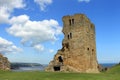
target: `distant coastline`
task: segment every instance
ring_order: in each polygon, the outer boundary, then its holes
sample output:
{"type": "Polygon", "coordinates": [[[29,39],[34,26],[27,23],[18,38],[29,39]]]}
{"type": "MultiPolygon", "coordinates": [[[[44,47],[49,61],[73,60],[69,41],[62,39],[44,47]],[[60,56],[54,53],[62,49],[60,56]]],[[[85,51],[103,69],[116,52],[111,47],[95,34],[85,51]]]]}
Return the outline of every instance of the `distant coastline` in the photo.
{"type": "MultiPolygon", "coordinates": [[[[42,71],[49,65],[47,64],[32,63],[11,63],[11,70],[14,71],[42,71]]],[[[119,63],[99,63],[104,67],[111,67],[119,63]]]]}
{"type": "Polygon", "coordinates": [[[99,63],[104,67],[109,67],[109,68],[119,63],[99,63]]]}
{"type": "Polygon", "coordinates": [[[37,70],[41,71],[44,70],[45,67],[46,66],[38,63],[11,63],[11,70],[14,71],[39,71],[37,70]]]}

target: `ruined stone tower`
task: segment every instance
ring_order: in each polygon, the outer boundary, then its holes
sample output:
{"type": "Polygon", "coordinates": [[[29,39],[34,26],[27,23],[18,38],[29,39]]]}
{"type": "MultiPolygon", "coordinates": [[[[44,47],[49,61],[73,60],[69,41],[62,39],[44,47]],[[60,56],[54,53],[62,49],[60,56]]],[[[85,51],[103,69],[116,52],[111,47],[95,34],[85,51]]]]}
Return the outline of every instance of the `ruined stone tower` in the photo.
{"type": "Polygon", "coordinates": [[[51,61],[47,68],[44,70],[49,71],[61,71],[76,72],[93,73],[97,73],[99,72],[97,67],[98,65],[96,57],[96,49],[95,32],[95,27],[93,23],[91,23],[89,19],[83,14],[76,14],[72,16],[65,16],[62,18],[63,22],[63,28],[62,32],[64,33],[64,38],[62,44],[62,49],[58,50],[57,54],[54,57],[53,61],[51,61]]]}

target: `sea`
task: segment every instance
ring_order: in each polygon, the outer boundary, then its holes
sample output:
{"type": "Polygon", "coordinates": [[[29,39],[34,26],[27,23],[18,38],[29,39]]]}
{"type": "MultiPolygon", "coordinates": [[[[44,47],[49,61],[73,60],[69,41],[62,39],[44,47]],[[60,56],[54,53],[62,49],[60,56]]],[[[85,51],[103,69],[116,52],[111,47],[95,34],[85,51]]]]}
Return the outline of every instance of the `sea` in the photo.
{"type": "Polygon", "coordinates": [[[104,67],[109,67],[109,68],[119,63],[99,63],[104,67]]]}
{"type": "Polygon", "coordinates": [[[37,66],[25,67],[20,67],[16,69],[12,69],[12,71],[18,72],[27,71],[44,71],[44,70],[47,66],[48,65],[44,65],[42,66],[37,66]]]}
{"type": "MultiPolygon", "coordinates": [[[[42,66],[38,66],[28,67],[21,67],[18,69],[12,69],[12,71],[19,71],[17,72],[26,71],[44,71],[44,69],[49,65],[46,64],[42,66]]],[[[99,63],[104,67],[111,67],[117,64],[118,63],[99,63]]]]}

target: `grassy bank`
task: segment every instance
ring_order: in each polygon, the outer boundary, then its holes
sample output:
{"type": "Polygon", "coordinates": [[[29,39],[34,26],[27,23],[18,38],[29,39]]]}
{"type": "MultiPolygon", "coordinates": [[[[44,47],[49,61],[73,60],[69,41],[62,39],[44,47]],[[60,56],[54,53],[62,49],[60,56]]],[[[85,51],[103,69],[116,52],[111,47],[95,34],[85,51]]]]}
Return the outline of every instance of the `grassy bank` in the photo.
{"type": "Polygon", "coordinates": [[[108,71],[104,73],[94,74],[77,73],[71,73],[55,72],[41,72],[37,71],[31,72],[16,72],[6,71],[8,72],[4,71],[0,71],[0,80],[120,80],[120,66],[115,66],[117,67],[114,67],[108,71]]]}

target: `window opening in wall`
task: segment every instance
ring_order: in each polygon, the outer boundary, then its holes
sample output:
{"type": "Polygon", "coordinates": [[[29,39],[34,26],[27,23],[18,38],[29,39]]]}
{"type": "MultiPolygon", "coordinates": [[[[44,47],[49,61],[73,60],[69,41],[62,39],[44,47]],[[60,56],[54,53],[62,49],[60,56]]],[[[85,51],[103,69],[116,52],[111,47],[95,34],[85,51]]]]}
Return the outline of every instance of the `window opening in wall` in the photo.
{"type": "Polygon", "coordinates": [[[55,66],[53,67],[54,71],[60,71],[60,66],[55,66]]]}
{"type": "Polygon", "coordinates": [[[74,24],[74,19],[69,19],[69,25],[72,26],[70,25],[74,24]]]}
{"type": "Polygon", "coordinates": [[[72,19],[72,24],[74,24],[74,19],[72,19]]]}
{"type": "Polygon", "coordinates": [[[69,48],[69,43],[66,43],[65,45],[68,50],[69,48]]]}
{"type": "Polygon", "coordinates": [[[70,38],[72,38],[72,33],[70,33],[70,38]]]}
{"type": "Polygon", "coordinates": [[[86,49],[89,51],[89,48],[86,49]]]}
{"type": "Polygon", "coordinates": [[[69,36],[68,34],[68,38],[69,40],[69,36]]]}
{"type": "Polygon", "coordinates": [[[71,19],[69,19],[69,24],[71,27],[71,19]]]}
{"type": "Polygon", "coordinates": [[[94,49],[92,49],[92,56],[94,53],[94,49]]]}
{"type": "Polygon", "coordinates": [[[63,62],[63,60],[61,56],[58,57],[59,61],[59,62],[63,62]]]}

